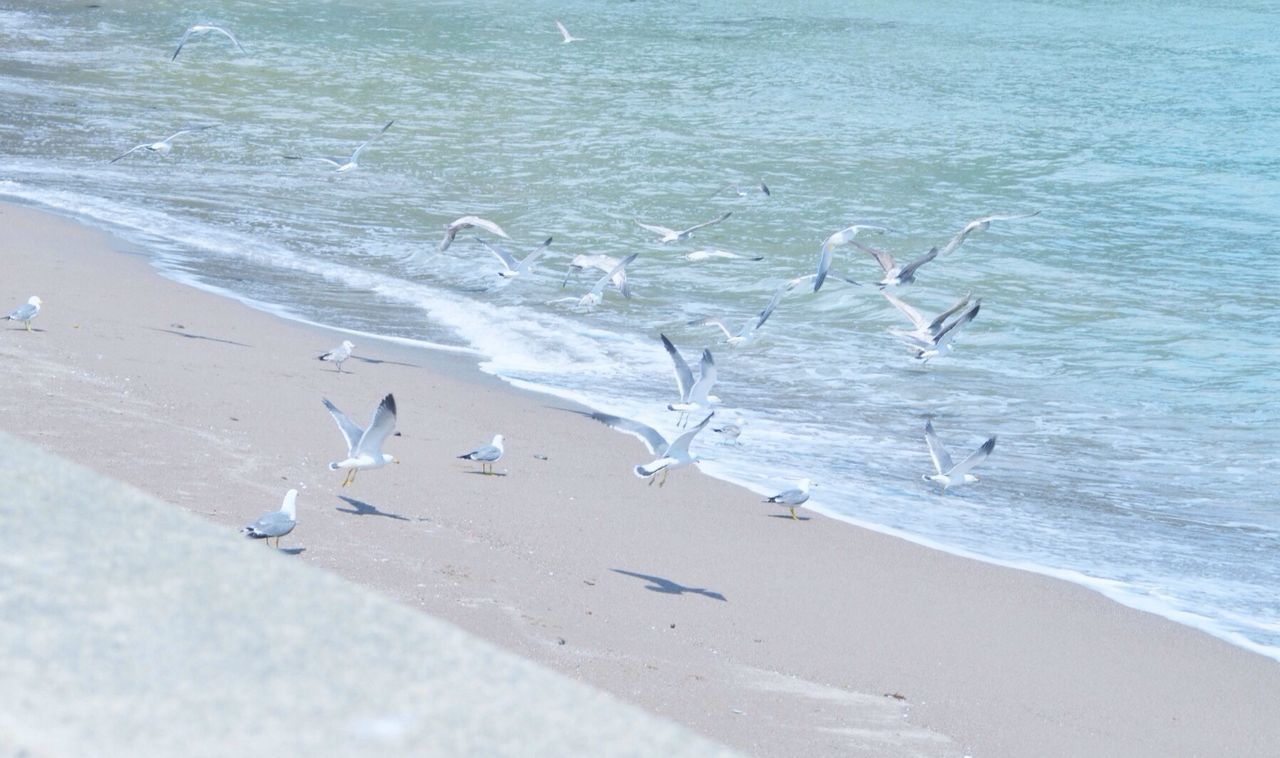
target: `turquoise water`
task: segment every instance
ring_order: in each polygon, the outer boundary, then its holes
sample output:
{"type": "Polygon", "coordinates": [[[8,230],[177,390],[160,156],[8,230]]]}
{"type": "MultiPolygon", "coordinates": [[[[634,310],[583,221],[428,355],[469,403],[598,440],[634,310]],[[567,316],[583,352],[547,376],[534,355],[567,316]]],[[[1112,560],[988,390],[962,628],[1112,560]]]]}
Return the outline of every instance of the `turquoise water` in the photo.
{"type": "MultiPolygon", "coordinates": [[[[954,551],[1057,575],[1280,659],[1280,492],[1271,473],[1280,463],[1280,269],[1275,233],[1280,223],[1279,5],[1043,3],[634,3],[206,2],[197,16],[179,4],[0,3],[0,196],[40,205],[113,230],[145,248],[164,271],[323,324],[473,350],[483,369],[673,431],[671,368],[657,338],[665,332],[690,358],[707,345],[717,354],[723,417],[747,420],[741,447],[698,439],[705,470],[766,492],[807,475],[821,482],[812,503],[824,512],[954,551]],[[984,303],[953,354],[921,367],[885,330],[907,324],[874,290],[829,282],[820,293],[793,292],[750,344],[730,349],[713,328],[686,325],[700,315],[752,316],[783,280],[812,271],[824,237],[854,221],[884,223],[896,232],[868,240],[905,258],[927,250],[981,214],[1040,211],[973,235],[956,254],[927,265],[899,295],[924,310],[941,310],[969,290],[984,303]],[[500,222],[519,255],[555,237],[536,274],[500,287],[493,258],[465,234],[444,254],[434,253],[445,222],[470,213],[500,222]],[[931,468],[921,435],[926,417],[959,453],[999,435],[979,484],[941,496],[919,477],[931,468]],[[568,304],[592,285],[586,274],[559,286],[573,254],[632,254],[632,300],[610,293],[593,313],[568,304]],[[361,154],[360,169],[338,176],[318,161],[288,161],[282,155],[345,155],[393,118],[397,123],[361,154]],[[683,243],[661,245],[633,219],[680,228],[729,211],[733,217],[683,243]],[[170,62],[181,31],[197,21],[225,24],[248,52],[214,36],[192,41],[170,62]],[[187,127],[218,126],[176,139],[171,155],[116,154],[187,127]],[[708,246],[765,259],[688,264],[681,255],[708,246]],[[717,192],[728,181],[748,186],[762,177],[773,195],[717,192]],[[556,18],[584,41],[561,45],[556,18]]],[[[875,279],[871,257],[842,247],[835,264],[846,276],[875,279]]],[[[29,295],[21,283],[9,283],[8,300],[29,295]]]]}

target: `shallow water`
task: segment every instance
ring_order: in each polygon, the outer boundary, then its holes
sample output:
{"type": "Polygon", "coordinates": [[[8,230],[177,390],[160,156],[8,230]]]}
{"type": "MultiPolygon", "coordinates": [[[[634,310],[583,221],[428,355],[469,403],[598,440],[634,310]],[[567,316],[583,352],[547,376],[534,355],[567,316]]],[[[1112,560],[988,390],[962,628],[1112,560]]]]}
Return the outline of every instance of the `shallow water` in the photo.
{"type": "MultiPolygon", "coordinates": [[[[740,447],[699,438],[706,471],[772,492],[805,475],[821,482],[811,504],[827,513],[959,552],[1063,576],[1280,659],[1280,496],[1269,472],[1279,464],[1280,272],[1273,232],[1280,223],[1280,102],[1270,95],[1280,70],[1275,4],[1104,7],[1088,3],[671,3],[478,3],[210,2],[199,17],[177,5],[0,4],[0,196],[41,205],[111,229],[145,248],[165,271],[325,324],[475,350],[485,370],[674,431],[672,372],[657,335],[667,333],[692,361],[705,345],[717,355],[722,418],[747,420],[740,447]],[[910,259],[983,214],[1033,211],[1040,215],[975,232],[953,256],[925,265],[900,297],[934,313],[970,290],[983,306],[951,355],[921,366],[885,330],[908,324],[874,290],[831,281],[816,295],[797,289],[749,345],[719,346],[717,329],[686,324],[705,314],[745,320],[761,309],[782,280],[812,272],[823,238],[855,220],[895,229],[866,241],[910,259]],[[444,254],[434,252],[446,221],[468,213],[492,218],[511,233],[517,256],[555,238],[536,274],[500,286],[495,259],[465,234],[444,254]],[[941,495],[919,477],[931,469],[921,432],[929,417],[958,457],[997,434],[996,452],[978,471],[982,482],[941,495]],[[627,302],[611,291],[591,314],[569,304],[593,284],[585,273],[559,287],[571,256],[641,253],[629,270],[636,296],[627,302]],[[674,245],[662,245],[633,220],[682,228],[728,211],[733,217],[674,245]],[[393,118],[397,123],[360,155],[360,169],[338,176],[324,163],[281,156],[344,156],[393,118]],[[192,41],[169,62],[184,27],[202,21],[234,29],[247,54],[216,35],[192,41]],[[172,154],[114,156],[180,129],[212,124],[217,128],[175,139],[172,154]],[[704,247],[765,256],[763,261],[684,262],[682,254],[704,247]],[[727,181],[748,187],[763,177],[773,194],[719,192],[727,181]],[[556,17],[584,41],[560,45],[556,17]]],[[[836,269],[856,279],[876,279],[872,258],[847,246],[836,253],[836,269]]],[[[31,294],[12,283],[9,300],[31,294]]]]}

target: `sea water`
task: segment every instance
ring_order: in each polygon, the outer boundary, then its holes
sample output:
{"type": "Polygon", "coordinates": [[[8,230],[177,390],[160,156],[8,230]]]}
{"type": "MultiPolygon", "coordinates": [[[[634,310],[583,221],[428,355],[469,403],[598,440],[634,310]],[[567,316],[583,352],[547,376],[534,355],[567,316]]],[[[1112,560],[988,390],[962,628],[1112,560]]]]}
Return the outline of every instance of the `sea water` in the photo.
{"type": "MultiPolygon", "coordinates": [[[[810,505],[827,514],[952,551],[1063,577],[1280,659],[1280,402],[1280,267],[1275,233],[1280,226],[1280,45],[1277,3],[909,2],[383,2],[0,3],[0,195],[108,228],[139,245],[169,275],[330,326],[471,351],[483,370],[678,434],[674,382],[658,334],[670,336],[694,365],[705,346],[718,363],[718,420],[745,420],[739,446],[704,432],[694,443],[705,470],[767,494],[806,476],[820,482],[810,505]],[[983,304],[950,355],[922,364],[886,330],[910,325],[876,290],[830,279],[819,294],[798,286],[747,345],[722,345],[718,328],[687,323],[708,315],[743,323],[762,310],[782,281],[813,272],[823,239],[854,221],[892,228],[860,239],[910,260],[986,213],[1035,213],[971,235],[955,254],[928,264],[897,295],[932,315],[969,292],[983,304]],[[436,251],[446,222],[472,213],[501,223],[517,257],[554,238],[536,273],[503,284],[496,260],[465,231],[446,253],[436,251]],[[941,494],[920,476],[932,470],[922,435],[928,418],[958,459],[993,434],[999,439],[976,484],[941,494]],[[575,306],[601,272],[562,279],[574,254],[640,255],[629,269],[633,298],[610,291],[592,312],[575,306]],[[730,219],[667,246],[635,221],[682,228],[729,212],[730,219]],[[244,54],[219,34],[193,39],[170,61],[183,30],[193,23],[220,23],[239,37],[244,54]],[[395,125],[361,152],[359,169],[338,175],[317,156],[345,157],[392,119],[395,125]],[[215,127],[176,138],[168,156],[127,149],[188,128],[215,127]],[[764,260],[683,261],[685,252],[716,248],[764,260]],[[562,44],[557,18],[582,41],[562,44]]],[[[841,276],[874,283],[881,275],[871,256],[846,245],[834,257],[841,276]]],[[[30,294],[21,282],[4,283],[15,303],[30,294]]]]}

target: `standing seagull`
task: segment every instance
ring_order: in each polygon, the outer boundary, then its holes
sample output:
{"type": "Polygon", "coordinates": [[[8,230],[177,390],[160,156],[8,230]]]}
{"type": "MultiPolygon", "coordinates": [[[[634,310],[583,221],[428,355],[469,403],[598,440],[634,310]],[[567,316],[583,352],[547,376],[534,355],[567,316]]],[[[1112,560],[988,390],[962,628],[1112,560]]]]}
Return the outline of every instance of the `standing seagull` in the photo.
{"type": "MultiPolygon", "coordinates": [[[[307,159],[324,162],[334,166],[336,173],[345,173],[358,168],[358,156],[363,149],[387,131],[396,122],[392,120],[387,123],[373,136],[355,148],[348,158],[336,158],[317,156],[312,156],[307,159]]],[[[303,160],[302,156],[292,156],[283,156],[289,160],[303,160]]]]}
{"type": "Polygon", "coordinates": [[[444,252],[452,243],[458,232],[464,229],[478,227],[486,230],[491,233],[509,240],[509,235],[495,222],[479,217],[468,215],[459,218],[447,225],[445,235],[439,245],[439,251],[444,252]]]}
{"type": "Polygon", "coordinates": [[[322,361],[335,362],[338,372],[342,373],[341,364],[351,356],[354,345],[350,340],[344,340],[339,346],[319,356],[318,359],[322,361]]]}
{"type": "Polygon", "coordinates": [[[217,32],[225,36],[233,42],[238,50],[242,53],[246,52],[232,33],[222,27],[206,24],[195,24],[188,28],[181,38],[171,58],[171,62],[175,61],[183,47],[192,36],[201,37],[211,32],[217,32]]]}
{"type": "Polygon", "coordinates": [[[792,520],[798,520],[795,509],[810,499],[810,489],[815,485],[810,479],[806,478],[799,481],[796,488],[784,491],[776,495],[767,498],[761,502],[780,504],[789,509],[792,520]]]}
{"type": "Polygon", "coordinates": [[[276,538],[275,548],[279,549],[279,541],[281,537],[290,533],[296,525],[296,501],[298,493],[297,489],[290,489],[285,495],[280,509],[263,515],[253,523],[242,528],[242,533],[248,537],[256,539],[265,539],[269,545],[270,538],[276,538]]]}
{"type": "Polygon", "coordinates": [[[680,231],[658,225],[651,225],[635,220],[636,224],[645,229],[660,235],[662,243],[669,243],[687,239],[697,230],[720,223],[731,216],[733,212],[726,212],[720,216],[707,222],[700,223],[680,231]]]}
{"type": "Polygon", "coordinates": [[[491,443],[479,446],[472,450],[456,457],[460,459],[475,461],[481,463],[481,473],[488,475],[494,475],[493,464],[503,456],[504,450],[504,435],[498,434],[493,437],[491,443]]]}
{"type": "Polygon", "coordinates": [[[183,134],[199,132],[212,128],[217,125],[210,125],[189,129],[180,130],[157,142],[140,144],[128,150],[112,159],[109,163],[113,164],[130,154],[139,150],[145,150],[163,155],[169,154],[172,149],[171,141],[175,138],[183,134]]]}
{"type": "Polygon", "coordinates": [[[930,420],[926,422],[925,439],[936,473],[931,475],[922,475],[923,480],[933,482],[940,485],[944,494],[948,488],[979,481],[978,477],[967,472],[987,458],[995,447],[996,437],[991,437],[959,464],[954,464],[949,454],[936,434],[930,420]]]}
{"type": "Polygon", "coordinates": [[[362,429],[328,400],[321,399],[342,432],[347,443],[348,451],[346,459],[327,464],[330,470],[348,469],[342,487],[353,483],[358,470],[381,467],[388,463],[399,463],[392,455],[382,453],[381,446],[394,429],[396,421],[396,405],[392,394],[387,394],[373,414],[371,423],[367,430],[362,429]]]}
{"type": "Polygon", "coordinates": [[[813,292],[819,291],[829,273],[835,246],[852,242],[861,231],[871,231],[882,234],[891,230],[881,226],[866,224],[854,224],[832,234],[826,239],[822,245],[814,281],[813,292]]]}
{"type": "Polygon", "coordinates": [[[28,300],[26,304],[21,305],[9,313],[4,319],[12,321],[20,321],[24,322],[25,327],[28,332],[32,331],[31,326],[31,322],[39,313],[43,301],[37,296],[32,295],[28,300]]]}
{"type": "Polygon", "coordinates": [[[581,41],[581,38],[573,37],[561,21],[556,20],[555,23],[563,39],[561,44],[566,44],[577,41],[581,41]]]}
{"type": "Polygon", "coordinates": [[[991,215],[972,220],[945,245],[939,253],[940,257],[946,257],[956,250],[966,239],[968,235],[974,232],[987,230],[993,221],[1001,221],[1021,219],[1035,216],[1039,214],[1038,210],[1030,213],[1010,215],[991,215]]]}
{"type": "Polygon", "coordinates": [[[893,257],[887,252],[854,242],[855,247],[873,256],[884,271],[884,276],[881,281],[876,284],[882,288],[915,282],[915,271],[926,263],[930,262],[939,255],[939,249],[935,246],[915,260],[905,265],[898,264],[893,257]]]}

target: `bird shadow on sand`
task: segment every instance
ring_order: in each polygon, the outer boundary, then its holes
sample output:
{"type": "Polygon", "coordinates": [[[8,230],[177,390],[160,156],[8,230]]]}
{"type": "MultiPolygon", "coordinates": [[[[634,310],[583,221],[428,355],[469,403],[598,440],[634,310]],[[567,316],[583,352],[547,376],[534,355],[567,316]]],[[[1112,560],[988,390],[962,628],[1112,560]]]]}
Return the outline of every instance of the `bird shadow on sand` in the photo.
{"type": "Polygon", "coordinates": [[[397,514],[381,511],[377,507],[362,501],[347,496],[339,495],[339,498],[353,507],[349,509],[340,507],[334,508],[341,512],[361,516],[369,515],[387,517],[395,520],[410,521],[411,519],[397,514]]]}
{"type": "Polygon", "coordinates": [[[495,472],[489,473],[477,470],[468,470],[461,473],[492,477],[504,477],[509,475],[504,472],[495,472]]]}
{"type": "MultiPolygon", "coordinates": [[[[792,520],[791,514],[768,514],[769,518],[792,520]]],[[[793,520],[802,521],[807,521],[811,520],[811,517],[803,516],[798,516],[793,520]]]]}
{"type": "Polygon", "coordinates": [[[295,548],[282,548],[278,549],[278,552],[288,555],[295,556],[300,554],[306,550],[306,547],[297,547],[295,548]]]}
{"type": "Polygon", "coordinates": [[[641,579],[650,583],[645,585],[645,589],[656,592],[675,595],[690,594],[702,595],[711,599],[727,602],[727,598],[721,593],[704,588],[698,588],[685,586],[664,578],[655,576],[642,574],[620,569],[612,568],[613,572],[641,579]]]}
{"type": "Polygon", "coordinates": [[[368,364],[384,364],[420,368],[420,365],[404,362],[370,358],[352,355],[348,360],[357,361],[368,364]]]}
{"type": "Polygon", "coordinates": [[[244,347],[252,347],[251,345],[231,340],[212,337],[190,333],[176,329],[161,329],[153,328],[153,330],[183,337],[189,339],[193,339],[202,340],[226,344],[244,347]]]}

